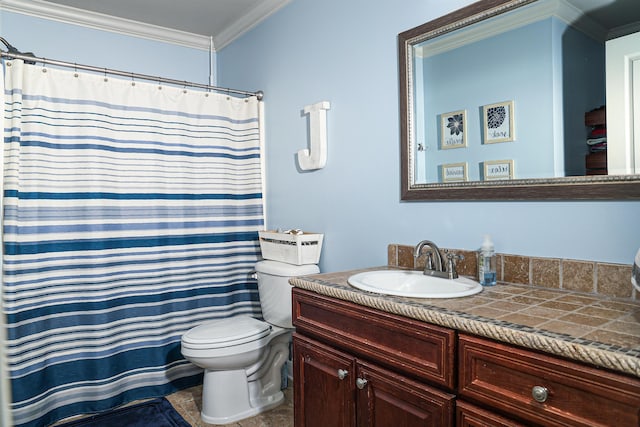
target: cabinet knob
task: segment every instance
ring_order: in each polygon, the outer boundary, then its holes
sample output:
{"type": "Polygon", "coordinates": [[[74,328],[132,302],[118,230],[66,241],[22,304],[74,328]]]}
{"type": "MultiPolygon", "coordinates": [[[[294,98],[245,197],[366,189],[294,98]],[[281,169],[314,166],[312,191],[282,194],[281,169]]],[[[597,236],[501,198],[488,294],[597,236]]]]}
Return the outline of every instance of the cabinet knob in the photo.
{"type": "Polygon", "coordinates": [[[337,374],[339,379],[342,380],[348,375],[348,370],[338,369],[337,374]]]}
{"type": "Polygon", "coordinates": [[[356,381],[356,387],[361,390],[367,385],[367,380],[362,378],[357,378],[356,381]]]}
{"type": "Polygon", "coordinates": [[[542,386],[534,386],[532,389],[532,395],[534,399],[538,402],[543,403],[547,400],[548,396],[548,390],[546,387],[542,386]]]}

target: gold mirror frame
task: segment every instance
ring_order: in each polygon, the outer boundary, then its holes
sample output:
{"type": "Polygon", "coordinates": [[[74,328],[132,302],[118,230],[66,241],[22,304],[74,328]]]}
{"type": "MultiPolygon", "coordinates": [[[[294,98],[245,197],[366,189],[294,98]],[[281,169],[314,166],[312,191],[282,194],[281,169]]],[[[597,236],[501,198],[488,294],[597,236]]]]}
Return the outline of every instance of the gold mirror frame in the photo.
{"type": "Polygon", "coordinates": [[[414,159],[412,147],[413,96],[412,55],[412,45],[422,42],[476,23],[535,1],[537,0],[482,0],[468,6],[399,34],[398,41],[400,95],[401,189],[401,199],[408,201],[431,200],[476,200],[579,199],[590,200],[607,199],[611,200],[640,199],[640,175],[583,176],[540,179],[518,179],[506,181],[478,181],[449,183],[417,184],[413,182],[414,170],[414,159]]]}

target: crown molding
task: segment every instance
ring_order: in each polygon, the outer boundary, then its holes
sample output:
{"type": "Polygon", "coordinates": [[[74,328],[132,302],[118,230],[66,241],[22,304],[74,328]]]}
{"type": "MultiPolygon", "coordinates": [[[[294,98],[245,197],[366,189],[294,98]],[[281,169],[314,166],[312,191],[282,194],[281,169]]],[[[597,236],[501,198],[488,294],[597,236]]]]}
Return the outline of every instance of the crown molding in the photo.
{"type": "Polygon", "coordinates": [[[0,10],[4,10],[75,25],[136,37],[192,48],[210,51],[210,37],[144,23],[62,5],[54,4],[40,0],[0,0],[0,10]]]}
{"type": "Polygon", "coordinates": [[[289,0],[262,0],[259,5],[245,14],[238,20],[218,34],[213,36],[214,45],[218,51],[226,46],[243,34],[247,32],[275,12],[291,1],[289,0]]]}
{"type": "Polygon", "coordinates": [[[563,0],[540,0],[509,12],[509,19],[504,19],[500,16],[492,18],[491,25],[476,25],[456,31],[445,36],[426,41],[416,51],[416,57],[428,57],[460,47],[473,42],[491,37],[513,29],[519,28],[538,21],[552,17],[556,17],[586,34],[595,40],[604,41],[607,36],[607,30],[586,16],[580,10],[563,0]]]}

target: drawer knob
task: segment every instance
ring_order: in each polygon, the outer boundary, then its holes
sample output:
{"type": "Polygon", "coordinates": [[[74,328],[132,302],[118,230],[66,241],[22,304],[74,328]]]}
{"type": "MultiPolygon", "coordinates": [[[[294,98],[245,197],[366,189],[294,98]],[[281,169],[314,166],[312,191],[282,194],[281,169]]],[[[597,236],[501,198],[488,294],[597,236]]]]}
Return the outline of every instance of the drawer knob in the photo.
{"type": "Polygon", "coordinates": [[[338,369],[337,374],[339,379],[342,380],[346,378],[348,374],[348,370],[338,369]]]}
{"type": "Polygon", "coordinates": [[[532,395],[534,399],[538,402],[543,403],[547,400],[548,396],[548,390],[546,387],[542,386],[534,386],[532,389],[532,395]]]}
{"type": "Polygon", "coordinates": [[[362,378],[357,378],[356,381],[356,387],[361,390],[366,386],[367,382],[367,380],[362,378]]]}

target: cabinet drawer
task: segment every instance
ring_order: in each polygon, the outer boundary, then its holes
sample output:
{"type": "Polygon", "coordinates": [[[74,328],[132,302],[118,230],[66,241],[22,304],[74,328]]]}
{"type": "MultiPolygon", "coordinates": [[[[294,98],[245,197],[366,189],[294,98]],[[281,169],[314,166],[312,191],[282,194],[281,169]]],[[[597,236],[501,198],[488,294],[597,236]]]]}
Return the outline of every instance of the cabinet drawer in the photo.
{"type": "Polygon", "coordinates": [[[455,331],[431,325],[411,319],[378,311],[297,288],[293,288],[293,323],[297,331],[316,338],[340,348],[394,370],[424,381],[443,386],[451,391],[454,387],[455,331]]]}
{"type": "Polygon", "coordinates": [[[526,427],[522,424],[519,424],[510,419],[505,418],[489,411],[460,400],[456,401],[456,427],[526,427]]]}
{"type": "Polygon", "coordinates": [[[494,408],[510,417],[524,420],[527,424],[581,426],[640,426],[640,383],[638,379],[601,370],[477,337],[459,334],[459,394],[468,399],[494,408]],[[545,388],[547,397],[542,403],[533,399],[532,390],[536,386],[545,388]]]}

